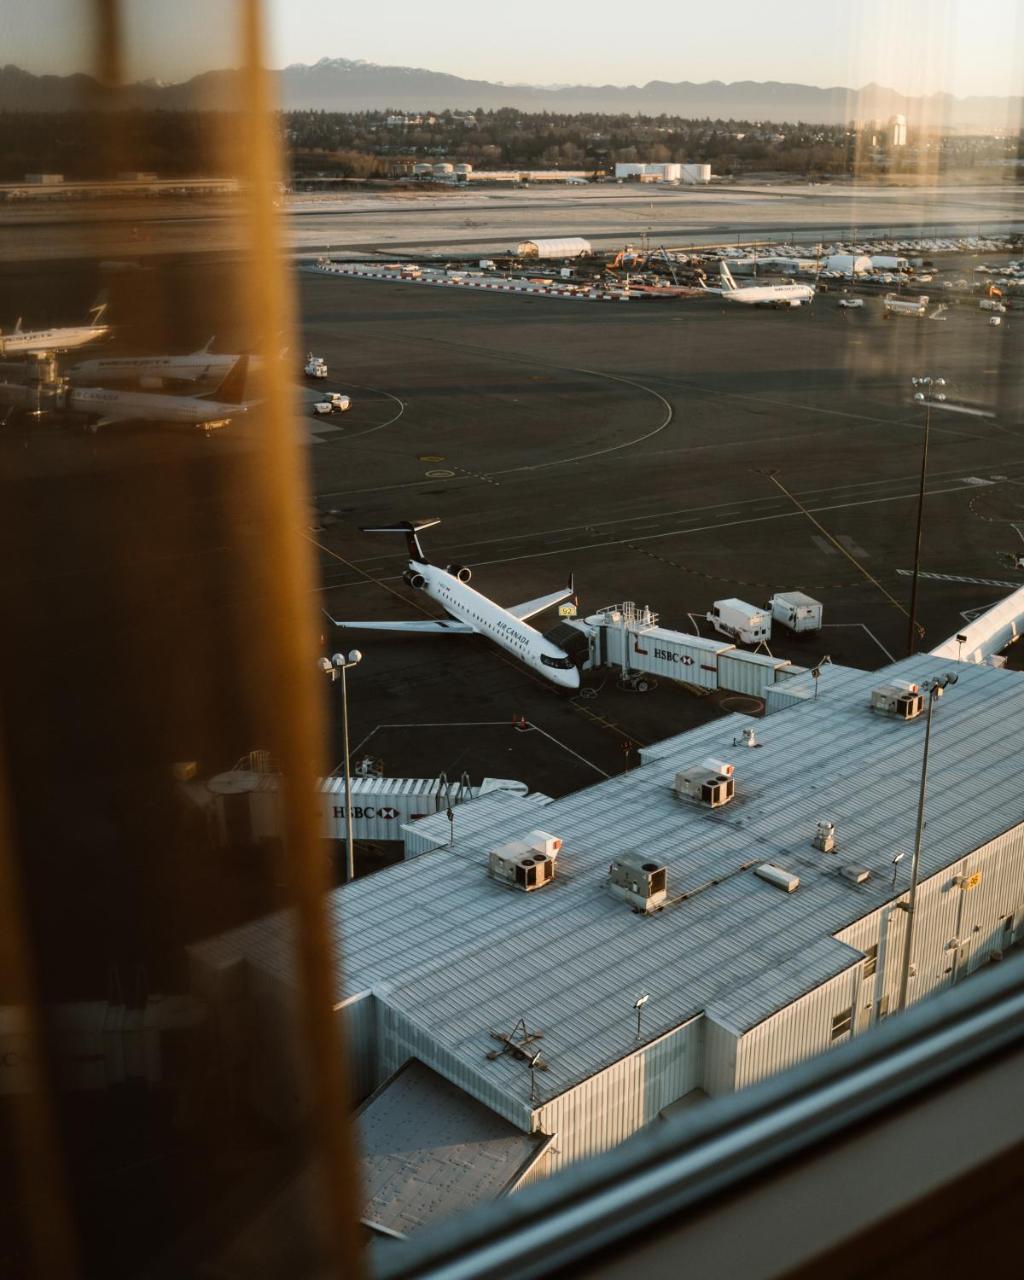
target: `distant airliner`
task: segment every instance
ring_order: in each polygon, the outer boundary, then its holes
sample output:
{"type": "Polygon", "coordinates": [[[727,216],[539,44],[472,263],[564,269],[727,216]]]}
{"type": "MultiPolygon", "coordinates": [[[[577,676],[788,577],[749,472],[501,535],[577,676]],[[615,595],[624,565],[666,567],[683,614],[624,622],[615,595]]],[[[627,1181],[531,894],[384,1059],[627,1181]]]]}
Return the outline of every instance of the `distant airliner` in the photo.
{"type": "Polygon", "coordinates": [[[105,336],[110,330],[110,326],[101,322],[106,310],[106,302],[98,302],[89,311],[90,323],[86,325],[53,328],[41,330],[23,330],[20,317],[13,331],[6,334],[0,333],[0,357],[15,355],[43,356],[53,353],[85,346],[105,336]]]}
{"type": "Polygon", "coordinates": [[[326,615],[333,624],[341,628],[436,634],[478,634],[486,637],[549,680],[563,688],[576,689],[581,685],[579,671],[568,654],[527,624],[526,620],[572,596],[574,591],[572,577],[562,590],[505,609],[467,585],[471,577],[470,568],[455,563],[442,567],[431,564],[423,552],[418,536],[421,531],[440,523],[438,518],[364,528],[363,532],[403,534],[406,538],[410,559],[403,578],[408,585],[424,592],[444,608],[451,620],[422,620],[403,622],[359,622],[337,619],[326,615]]]}
{"type": "Polygon", "coordinates": [[[719,267],[721,285],[720,289],[709,289],[705,284],[705,291],[719,293],[722,298],[731,302],[748,305],[782,307],[794,307],[813,302],[816,290],[812,285],[789,283],[772,285],[738,286],[726,262],[722,260],[719,267]]]}

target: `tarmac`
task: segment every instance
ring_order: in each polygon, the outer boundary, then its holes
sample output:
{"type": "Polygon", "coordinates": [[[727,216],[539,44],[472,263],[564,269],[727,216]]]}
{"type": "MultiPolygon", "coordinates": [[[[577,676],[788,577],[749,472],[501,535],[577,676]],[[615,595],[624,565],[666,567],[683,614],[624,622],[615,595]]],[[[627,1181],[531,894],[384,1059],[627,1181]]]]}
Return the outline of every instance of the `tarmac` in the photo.
{"type": "MultiPolygon", "coordinates": [[[[309,605],[327,654],[359,646],[365,658],[349,679],[353,755],[373,757],[391,776],[512,777],[553,796],[634,765],[637,747],[726,712],[759,708],[734,694],[700,695],[667,681],[644,695],[621,689],[607,671],[586,676],[580,695],[568,698],[483,639],[334,631],[320,613],[367,621],[418,618],[432,604],[403,584],[401,540],[359,533],[360,525],[429,515],[443,521],[424,538],[432,559],[469,564],[477,588],[507,605],[554,590],[574,572],[581,616],[627,599],[655,609],[665,626],[712,635],[703,616],[717,598],[736,596],[762,606],[775,590],[802,589],[825,604],[825,630],[805,637],[772,636],[771,651],[806,666],[825,658],[871,670],[904,653],[925,412],[912,400],[911,374],[945,376],[949,399],[988,408],[994,419],[932,412],[919,611],[927,649],[1024,580],[1012,559],[1024,540],[1024,421],[1021,414],[1021,323],[1013,310],[996,330],[974,308],[951,309],[945,321],[881,320],[879,301],[845,312],[831,293],[796,311],[759,311],[708,298],[616,306],[433,290],[296,272],[302,335],[296,357],[296,435],[308,461],[312,507],[301,533],[318,561],[319,587],[309,605]],[[352,395],[351,411],[322,423],[309,404],[323,387],[352,395]],[[298,371],[306,348],[325,357],[332,373],[326,384],[304,383],[298,371]]],[[[160,726],[160,759],[198,761],[205,774],[220,771],[263,742],[261,727],[227,690],[196,685],[197,672],[222,669],[244,641],[238,613],[263,626],[263,585],[244,568],[259,521],[244,467],[262,432],[258,411],[208,439],[180,428],[130,427],[90,436],[54,419],[0,430],[0,462],[16,496],[0,513],[5,600],[20,626],[4,638],[5,704],[20,723],[64,723],[63,739],[9,746],[15,774],[37,807],[40,885],[73,864],[97,918],[117,933],[119,955],[161,951],[145,910],[126,929],[109,876],[135,850],[96,851],[106,827],[96,816],[150,782],[130,731],[139,686],[156,685],[173,713],[160,726]],[[119,592],[127,580],[135,596],[129,609],[119,592]]],[[[3,269],[6,304],[30,323],[77,319],[105,279],[118,328],[109,353],[197,349],[215,332],[217,350],[241,350],[260,339],[260,323],[240,305],[239,264],[180,254],[105,275],[89,260],[16,263],[3,269]]],[[[269,881],[225,868],[196,870],[197,936],[265,908],[269,881]]],[[[179,858],[180,834],[168,823],[165,847],[148,851],[157,868],[179,858]]],[[[328,760],[339,762],[336,689],[324,684],[334,720],[328,760]]]]}

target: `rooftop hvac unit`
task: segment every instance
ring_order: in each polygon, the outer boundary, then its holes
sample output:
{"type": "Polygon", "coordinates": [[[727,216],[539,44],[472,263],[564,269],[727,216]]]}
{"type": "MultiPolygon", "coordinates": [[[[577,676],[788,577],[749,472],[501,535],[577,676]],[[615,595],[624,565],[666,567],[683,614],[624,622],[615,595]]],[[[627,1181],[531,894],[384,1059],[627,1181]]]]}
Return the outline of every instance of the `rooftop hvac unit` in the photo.
{"type": "Polygon", "coordinates": [[[657,863],[643,860],[641,854],[627,853],[609,865],[609,890],[615,896],[627,902],[637,911],[646,913],[659,909],[667,900],[667,868],[657,863]]]}
{"type": "Polygon", "coordinates": [[[908,720],[916,718],[923,710],[924,700],[917,684],[900,681],[895,681],[872,690],[870,704],[872,710],[879,711],[893,718],[908,720]]]}
{"type": "Polygon", "coordinates": [[[819,821],[816,825],[816,831],[811,843],[816,848],[826,853],[834,853],[836,847],[835,834],[835,824],[827,821],[819,821]]]}
{"type": "Polygon", "coordinates": [[[861,884],[867,881],[870,877],[870,870],[861,866],[851,865],[840,867],[840,875],[853,884],[861,884]]]}
{"type": "Polygon", "coordinates": [[[788,893],[794,892],[800,884],[800,877],[773,864],[766,863],[757,866],[754,870],[756,875],[767,882],[776,886],[788,893]]]}
{"type": "Polygon", "coordinates": [[[557,863],[557,855],[562,846],[562,840],[543,831],[535,830],[522,840],[508,842],[491,851],[488,860],[489,872],[493,878],[504,884],[529,892],[544,886],[554,880],[557,863]]]}
{"type": "Polygon", "coordinates": [[[727,804],[733,799],[735,791],[734,766],[715,759],[705,759],[696,765],[688,767],[676,773],[671,789],[677,797],[691,799],[713,808],[727,804]]]}

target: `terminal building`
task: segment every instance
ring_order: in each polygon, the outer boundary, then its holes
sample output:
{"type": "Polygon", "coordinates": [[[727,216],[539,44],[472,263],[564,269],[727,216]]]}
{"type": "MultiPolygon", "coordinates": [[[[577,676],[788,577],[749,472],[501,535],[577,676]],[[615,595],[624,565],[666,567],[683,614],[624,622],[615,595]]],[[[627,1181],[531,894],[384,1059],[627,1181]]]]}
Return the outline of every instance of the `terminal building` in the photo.
{"type": "MultiPolygon", "coordinates": [[[[765,718],[730,715],[643,749],[639,768],[556,800],[499,790],[461,805],[455,843],[444,812],[412,824],[405,835],[410,859],[332,892],[327,907],[338,955],[334,1009],[343,1026],[359,1112],[366,1222],[401,1235],[482,1198],[503,1194],[620,1142],[704,1098],[730,1093],[863,1033],[900,1009],[901,985],[914,1003],[955,985],[1024,937],[1024,802],[1017,752],[1024,730],[1024,674],[920,654],[873,673],[828,664],[767,690],[765,718]],[[925,737],[930,725],[930,762],[911,948],[907,948],[907,912],[925,737]],[[927,684],[953,669],[959,678],[939,699],[927,684]]],[[[235,1079],[276,1123],[293,1124],[306,1110],[299,1059],[289,919],[276,915],[203,942],[189,955],[195,992],[208,1002],[235,1079]],[[284,1033],[250,1042],[244,1028],[271,1011],[283,1014],[284,1033]]]]}

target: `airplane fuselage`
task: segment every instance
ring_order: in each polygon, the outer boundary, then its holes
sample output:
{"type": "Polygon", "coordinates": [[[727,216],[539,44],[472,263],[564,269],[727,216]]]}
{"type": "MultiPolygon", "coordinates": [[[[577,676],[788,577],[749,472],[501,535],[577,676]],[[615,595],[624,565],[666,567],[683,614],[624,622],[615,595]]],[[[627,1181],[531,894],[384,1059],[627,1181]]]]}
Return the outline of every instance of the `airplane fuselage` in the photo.
{"type": "Polygon", "coordinates": [[[814,289],[808,285],[790,284],[783,285],[754,286],[723,290],[721,296],[731,302],[748,305],[786,307],[798,306],[814,301],[814,289]]]}
{"type": "Polygon", "coordinates": [[[550,681],[564,688],[578,689],[580,685],[579,671],[565,652],[524,621],[439,566],[421,562],[414,559],[409,561],[409,575],[423,580],[422,590],[444,608],[449,615],[489,639],[550,681]]]}
{"type": "Polygon", "coordinates": [[[0,334],[0,356],[15,354],[41,354],[78,348],[100,339],[109,332],[109,325],[88,325],[32,331],[15,331],[8,334],[0,334]]]}
{"type": "Polygon", "coordinates": [[[151,421],[205,425],[228,420],[246,412],[246,405],[234,403],[223,403],[191,396],[174,396],[143,392],[121,391],[97,387],[69,388],[66,395],[65,408],[105,423],[136,421],[151,421]]]}
{"type": "MultiPolygon", "coordinates": [[[[155,356],[102,358],[80,362],[69,371],[73,378],[95,379],[99,382],[138,382],[144,384],[172,382],[192,383],[208,380],[221,380],[238,360],[238,355],[199,353],[185,356],[155,356]]],[[[258,358],[250,358],[249,371],[258,370],[260,362],[258,358]]]]}

